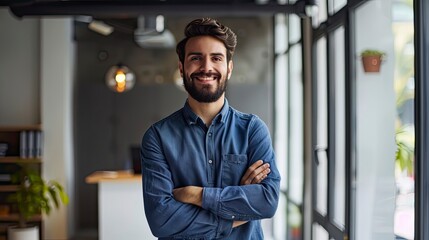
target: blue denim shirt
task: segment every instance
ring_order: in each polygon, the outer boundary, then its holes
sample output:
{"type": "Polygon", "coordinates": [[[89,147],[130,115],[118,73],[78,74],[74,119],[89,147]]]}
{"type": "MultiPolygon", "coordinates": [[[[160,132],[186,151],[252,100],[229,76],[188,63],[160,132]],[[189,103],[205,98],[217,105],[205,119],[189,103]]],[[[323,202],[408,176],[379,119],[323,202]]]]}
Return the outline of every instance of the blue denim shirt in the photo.
{"type": "Polygon", "coordinates": [[[145,213],[150,227],[153,234],[160,239],[230,239],[239,240],[253,239],[258,240],[264,238],[261,226],[260,219],[273,217],[278,204],[280,176],[275,161],[275,157],[268,129],[264,122],[255,115],[242,113],[230,107],[226,99],[223,107],[208,128],[203,122],[191,109],[187,102],[183,108],[150,127],[143,136],[141,150],[142,159],[143,193],[145,213]],[[259,184],[253,184],[240,186],[240,180],[249,166],[260,159],[270,163],[271,173],[259,184]],[[203,187],[202,208],[194,205],[182,203],[175,200],[172,193],[172,189],[191,185],[203,187]],[[247,223],[232,229],[233,220],[249,221],[247,223]]]}

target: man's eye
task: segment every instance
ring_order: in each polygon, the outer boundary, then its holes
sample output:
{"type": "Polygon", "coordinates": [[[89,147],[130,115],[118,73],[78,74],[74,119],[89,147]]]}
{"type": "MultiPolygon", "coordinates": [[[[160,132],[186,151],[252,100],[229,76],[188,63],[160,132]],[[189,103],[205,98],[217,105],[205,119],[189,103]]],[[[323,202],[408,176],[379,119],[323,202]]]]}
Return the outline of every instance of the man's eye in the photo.
{"type": "Polygon", "coordinates": [[[216,61],[222,61],[222,58],[220,57],[214,57],[213,60],[216,61]]]}
{"type": "Polygon", "coordinates": [[[190,59],[191,61],[195,61],[200,60],[200,57],[196,56],[195,57],[191,57],[190,59]]]}

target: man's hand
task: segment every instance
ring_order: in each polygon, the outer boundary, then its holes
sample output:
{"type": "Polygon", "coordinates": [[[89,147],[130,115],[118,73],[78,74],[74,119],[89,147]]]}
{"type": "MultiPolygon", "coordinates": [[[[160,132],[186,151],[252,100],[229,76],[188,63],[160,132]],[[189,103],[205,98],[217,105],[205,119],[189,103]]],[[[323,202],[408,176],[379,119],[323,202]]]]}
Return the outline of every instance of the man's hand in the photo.
{"type": "Polygon", "coordinates": [[[248,222],[246,221],[233,221],[233,225],[232,226],[233,228],[238,227],[248,222]]]}
{"type": "Polygon", "coordinates": [[[269,163],[263,163],[263,160],[258,160],[247,169],[240,182],[241,185],[257,184],[261,182],[264,178],[265,179],[270,172],[270,167],[269,163]]]}
{"type": "Polygon", "coordinates": [[[173,195],[176,200],[180,202],[185,203],[192,204],[197,206],[202,207],[202,197],[203,189],[202,187],[194,186],[188,186],[184,187],[173,189],[173,195]]]}
{"type": "MultiPolygon", "coordinates": [[[[241,185],[257,184],[261,182],[262,180],[266,178],[270,171],[270,166],[268,163],[264,164],[262,160],[258,160],[247,169],[240,182],[241,185]]],[[[236,228],[248,222],[246,221],[233,221],[233,226],[231,227],[236,228]]]]}

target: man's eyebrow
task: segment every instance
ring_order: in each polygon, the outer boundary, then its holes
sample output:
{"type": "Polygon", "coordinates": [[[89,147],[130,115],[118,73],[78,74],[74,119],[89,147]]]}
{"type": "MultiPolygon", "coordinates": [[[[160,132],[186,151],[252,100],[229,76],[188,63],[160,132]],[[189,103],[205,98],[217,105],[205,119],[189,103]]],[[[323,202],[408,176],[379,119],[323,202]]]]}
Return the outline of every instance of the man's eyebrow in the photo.
{"type": "MultiPolygon", "coordinates": [[[[200,52],[191,52],[187,54],[187,56],[198,55],[204,55],[200,52]]],[[[210,56],[226,56],[222,53],[210,53],[210,56]]]]}
{"type": "Polygon", "coordinates": [[[224,56],[224,54],[222,53],[212,53],[209,55],[214,56],[224,56]]]}
{"type": "Polygon", "coordinates": [[[194,55],[202,55],[202,53],[200,52],[191,52],[187,54],[187,56],[194,55]]]}

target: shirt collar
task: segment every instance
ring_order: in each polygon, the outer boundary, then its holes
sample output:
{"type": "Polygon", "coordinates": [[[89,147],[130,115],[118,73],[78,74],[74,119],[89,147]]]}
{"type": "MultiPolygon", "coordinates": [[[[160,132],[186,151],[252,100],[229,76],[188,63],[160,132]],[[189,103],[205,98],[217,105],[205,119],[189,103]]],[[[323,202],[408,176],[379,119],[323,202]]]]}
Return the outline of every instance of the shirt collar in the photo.
{"type": "Polygon", "coordinates": [[[224,104],[220,112],[219,113],[216,117],[217,118],[218,118],[220,122],[225,123],[225,121],[226,121],[229,110],[229,104],[227,99],[225,98],[224,104]]]}
{"type": "MultiPolygon", "coordinates": [[[[188,102],[188,100],[187,99],[183,108],[183,113],[186,120],[189,125],[196,124],[199,117],[198,115],[193,112],[188,102]]],[[[227,116],[229,108],[229,104],[226,98],[225,99],[224,104],[221,110],[215,117],[215,121],[219,121],[223,123],[226,121],[227,116]]]]}

